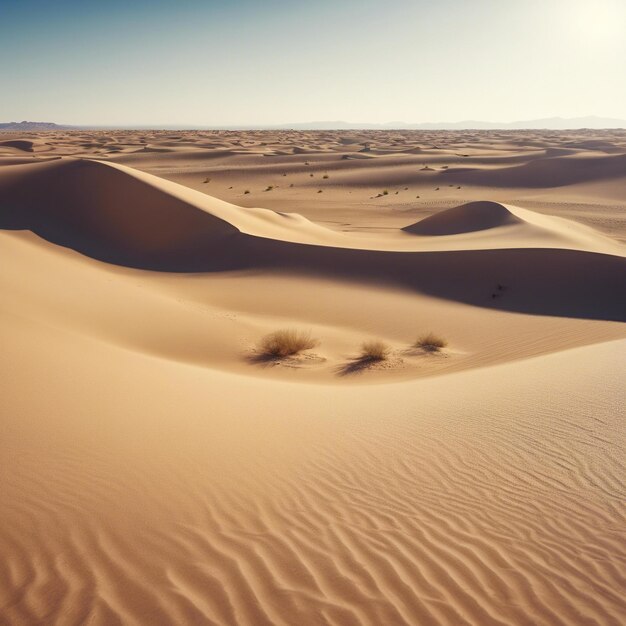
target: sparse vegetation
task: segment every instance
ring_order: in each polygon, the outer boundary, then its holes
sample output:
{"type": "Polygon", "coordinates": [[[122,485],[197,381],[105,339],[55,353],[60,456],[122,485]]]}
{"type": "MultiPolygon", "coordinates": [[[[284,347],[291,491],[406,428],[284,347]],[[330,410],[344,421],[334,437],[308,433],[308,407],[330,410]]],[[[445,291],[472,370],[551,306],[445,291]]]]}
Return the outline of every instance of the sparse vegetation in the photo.
{"type": "Polygon", "coordinates": [[[328,174],[324,174],[322,178],[324,179],[328,179],[329,177],[329,175],[328,174]]]}
{"type": "Polygon", "coordinates": [[[266,189],[265,190],[266,192],[270,191],[275,188],[274,187],[273,185],[268,185],[266,189]]]}
{"type": "Polygon", "coordinates": [[[244,194],[249,194],[250,192],[250,190],[246,190],[245,189],[244,194]]]}
{"type": "Polygon", "coordinates": [[[427,352],[437,352],[448,345],[448,341],[432,332],[426,334],[419,337],[414,346],[422,349],[427,352]]]}
{"type": "Polygon", "coordinates": [[[317,193],[321,193],[324,191],[320,189],[319,189],[317,193]]]}
{"type": "Polygon", "coordinates": [[[282,358],[295,355],[306,350],[311,349],[317,345],[318,341],[312,337],[310,333],[306,331],[300,331],[293,329],[284,329],[273,332],[262,339],[260,345],[260,352],[263,357],[270,358],[282,358]]]}
{"type": "Polygon", "coordinates": [[[383,342],[379,340],[371,340],[363,343],[361,347],[361,353],[359,358],[363,361],[374,362],[386,360],[389,354],[389,347],[383,342]]]}
{"type": "Polygon", "coordinates": [[[212,179],[208,177],[202,182],[205,184],[210,182],[211,180],[212,179]]]}
{"type": "Polygon", "coordinates": [[[382,195],[388,195],[389,193],[389,191],[387,190],[383,190],[382,195]]]}

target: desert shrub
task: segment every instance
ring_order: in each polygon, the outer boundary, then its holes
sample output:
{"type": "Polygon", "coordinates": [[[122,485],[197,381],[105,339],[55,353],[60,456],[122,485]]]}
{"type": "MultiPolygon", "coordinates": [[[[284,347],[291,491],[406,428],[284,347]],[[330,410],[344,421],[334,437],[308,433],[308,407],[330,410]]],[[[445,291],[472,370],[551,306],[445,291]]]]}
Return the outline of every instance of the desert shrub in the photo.
{"type": "Polygon", "coordinates": [[[371,340],[363,343],[361,347],[361,352],[360,359],[368,361],[381,361],[386,359],[389,354],[389,348],[384,342],[377,340],[371,340]]]}
{"type": "Polygon", "coordinates": [[[245,189],[244,194],[249,194],[250,192],[250,190],[246,190],[245,189]]]}
{"type": "Polygon", "coordinates": [[[414,346],[424,350],[428,352],[437,352],[448,345],[447,340],[439,336],[432,332],[426,334],[419,337],[414,346]]]}
{"type": "Polygon", "coordinates": [[[323,177],[323,179],[328,179],[329,177],[329,175],[328,174],[324,174],[323,177]]]}
{"type": "Polygon", "coordinates": [[[311,349],[317,345],[318,341],[312,337],[310,333],[306,331],[300,331],[292,329],[284,329],[273,332],[262,339],[260,345],[261,354],[267,357],[280,358],[295,355],[306,350],[311,349]]]}
{"type": "Polygon", "coordinates": [[[382,194],[384,195],[388,195],[389,191],[388,193],[388,190],[383,190],[382,194]]]}
{"type": "Polygon", "coordinates": [[[323,190],[320,189],[316,192],[318,193],[322,193],[323,190]]]}
{"type": "Polygon", "coordinates": [[[271,191],[274,187],[273,185],[268,185],[266,189],[265,188],[266,193],[267,191],[271,191]]]}

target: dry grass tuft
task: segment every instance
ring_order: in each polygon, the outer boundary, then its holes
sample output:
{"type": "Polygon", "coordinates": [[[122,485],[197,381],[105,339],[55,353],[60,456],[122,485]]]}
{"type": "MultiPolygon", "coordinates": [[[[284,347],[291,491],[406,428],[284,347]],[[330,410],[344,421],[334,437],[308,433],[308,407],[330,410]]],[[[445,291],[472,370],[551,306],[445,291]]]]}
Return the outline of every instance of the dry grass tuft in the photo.
{"type": "Polygon", "coordinates": [[[384,342],[377,340],[371,340],[363,343],[361,347],[361,354],[359,358],[362,360],[372,362],[386,360],[389,354],[389,347],[384,342]]]}
{"type": "Polygon", "coordinates": [[[424,350],[428,352],[437,352],[448,345],[447,340],[439,336],[432,332],[426,334],[419,337],[414,346],[424,350]]]}
{"type": "Polygon", "coordinates": [[[260,344],[260,353],[267,358],[282,358],[295,355],[306,350],[311,349],[317,345],[318,341],[311,336],[310,332],[291,329],[282,329],[274,332],[263,338],[260,344]]]}
{"type": "Polygon", "coordinates": [[[344,376],[360,373],[378,363],[385,361],[389,358],[391,351],[389,347],[383,342],[379,340],[372,340],[364,342],[361,346],[361,353],[357,356],[352,358],[346,363],[342,365],[336,370],[339,375],[344,376]]]}

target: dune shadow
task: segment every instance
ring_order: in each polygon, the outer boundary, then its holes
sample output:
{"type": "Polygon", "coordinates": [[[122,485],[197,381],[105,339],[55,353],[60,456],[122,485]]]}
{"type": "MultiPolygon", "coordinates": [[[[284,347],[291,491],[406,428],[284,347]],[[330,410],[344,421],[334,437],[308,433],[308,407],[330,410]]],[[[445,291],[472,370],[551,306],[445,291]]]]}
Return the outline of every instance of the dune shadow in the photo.
{"type": "Polygon", "coordinates": [[[280,357],[272,354],[261,352],[252,352],[245,355],[244,360],[248,363],[252,365],[259,365],[263,367],[267,367],[280,364],[282,362],[288,361],[289,357],[280,357]]]}
{"type": "Polygon", "coordinates": [[[345,363],[340,365],[335,368],[335,372],[340,376],[346,376],[358,374],[369,369],[376,364],[382,362],[382,360],[378,358],[374,358],[367,356],[359,356],[351,358],[345,363]]]}

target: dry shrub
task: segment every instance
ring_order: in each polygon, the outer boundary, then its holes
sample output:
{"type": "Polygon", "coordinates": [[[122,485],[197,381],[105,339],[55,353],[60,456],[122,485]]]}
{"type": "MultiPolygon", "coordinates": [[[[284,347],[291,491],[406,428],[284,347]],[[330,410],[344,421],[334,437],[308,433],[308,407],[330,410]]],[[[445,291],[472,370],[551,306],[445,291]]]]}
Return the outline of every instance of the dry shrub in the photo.
{"type": "Polygon", "coordinates": [[[274,332],[263,338],[260,344],[260,350],[263,355],[267,357],[280,358],[295,355],[306,350],[311,349],[317,345],[318,341],[311,336],[310,332],[291,329],[282,329],[274,332]]]}
{"type": "Polygon", "coordinates": [[[416,341],[415,346],[424,350],[428,352],[437,352],[448,345],[447,340],[439,336],[432,332],[430,332],[424,335],[423,335],[416,341]]]}
{"type": "Polygon", "coordinates": [[[381,361],[386,359],[389,354],[389,347],[384,342],[377,340],[371,340],[363,343],[361,347],[361,352],[360,359],[367,361],[381,361]]]}

